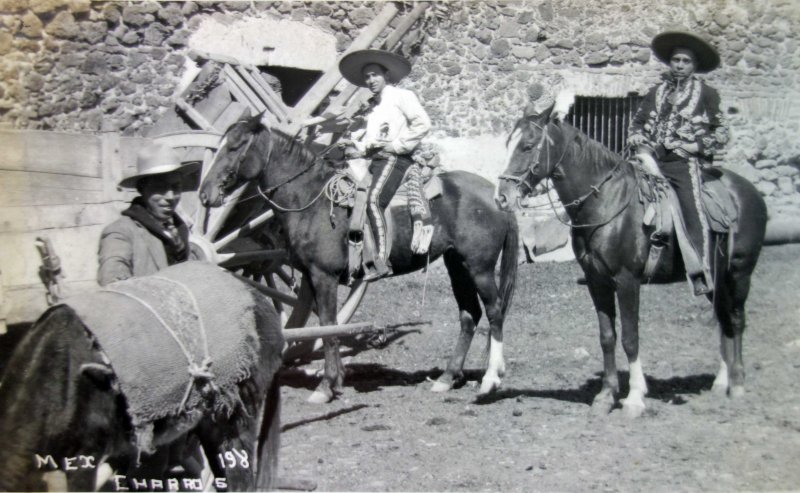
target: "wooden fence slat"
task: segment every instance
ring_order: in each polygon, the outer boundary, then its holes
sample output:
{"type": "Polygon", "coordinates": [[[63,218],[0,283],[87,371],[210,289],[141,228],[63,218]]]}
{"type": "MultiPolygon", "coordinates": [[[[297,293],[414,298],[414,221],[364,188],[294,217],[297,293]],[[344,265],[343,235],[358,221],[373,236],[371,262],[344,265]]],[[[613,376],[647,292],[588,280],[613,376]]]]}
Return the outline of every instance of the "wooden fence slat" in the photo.
{"type": "Polygon", "coordinates": [[[71,134],[55,132],[35,131],[0,131],[0,147],[3,151],[0,161],[0,170],[34,171],[54,173],[68,173],[72,175],[98,178],[102,176],[101,163],[101,147],[100,140],[94,135],[71,134]]]}
{"type": "Polygon", "coordinates": [[[280,102],[274,93],[267,85],[262,86],[257,82],[252,74],[250,74],[246,68],[239,66],[235,66],[234,69],[249,86],[266,106],[268,110],[274,114],[278,120],[282,122],[286,120],[287,115],[287,111],[281,100],[280,102]]]}
{"type": "Polygon", "coordinates": [[[176,106],[199,127],[206,131],[213,131],[214,129],[212,125],[205,118],[205,117],[187,103],[184,99],[179,97],[176,101],[176,106]]]}
{"type": "Polygon", "coordinates": [[[226,77],[226,85],[231,89],[235,97],[240,100],[240,102],[247,104],[258,112],[265,111],[267,107],[242,79],[232,66],[225,64],[223,71],[226,77]]]}

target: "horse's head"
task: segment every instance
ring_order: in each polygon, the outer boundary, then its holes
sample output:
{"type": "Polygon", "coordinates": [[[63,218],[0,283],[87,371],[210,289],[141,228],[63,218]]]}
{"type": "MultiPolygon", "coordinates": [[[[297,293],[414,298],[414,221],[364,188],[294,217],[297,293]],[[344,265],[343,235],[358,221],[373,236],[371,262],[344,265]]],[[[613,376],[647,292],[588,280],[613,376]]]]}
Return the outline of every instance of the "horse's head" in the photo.
{"type": "Polygon", "coordinates": [[[222,138],[221,144],[200,187],[199,196],[201,203],[207,207],[219,207],[222,203],[223,199],[242,184],[256,178],[263,170],[263,157],[268,155],[268,150],[260,148],[256,142],[260,133],[269,131],[261,122],[261,114],[238,121],[230,126],[222,138]]]}
{"type": "Polygon", "coordinates": [[[519,200],[530,194],[538,183],[552,174],[555,168],[546,155],[545,148],[551,143],[548,129],[553,121],[552,114],[552,105],[543,110],[537,110],[536,105],[532,104],[526,108],[523,116],[517,123],[507,141],[507,146],[512,150],[506,169],[499,177],[499,181],[495,196],[495,201],[502,210],[513,210],[518,206],[519,200]]]}

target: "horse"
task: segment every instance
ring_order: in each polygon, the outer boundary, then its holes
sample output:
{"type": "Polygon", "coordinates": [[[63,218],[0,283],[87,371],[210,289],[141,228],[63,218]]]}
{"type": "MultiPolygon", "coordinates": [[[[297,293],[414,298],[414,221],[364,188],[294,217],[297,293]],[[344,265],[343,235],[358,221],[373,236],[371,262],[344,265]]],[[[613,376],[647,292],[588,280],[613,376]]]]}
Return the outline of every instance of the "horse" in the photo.
{"type": "MultiPolygon", "coordinates": [[[[26,333],[11,355],[0,385],[0,429],[6,442],[0,449],[0,491],[47,491],[48,486],[73,491],[94,491],[104,479],[98,472],[103,463],[116,464],[118,473],[111,479],[116,489],[129,488],[149,490],[187,488],[186,480],[191,480],[190,489],[195,489],[199,478],[169,478],[162,475],[148,475],[156,469],[146,469],[158,455],[144,454],[136,440],[130,404],[118,378],[119,372],[94,338],[93,331],[69,304],[59,304],[45,311],[26,333]]],[[[214,485],[232,491],[249,491],[273,488],[277,471],[280,393],[276,372],[280,366],[283,341],[278,315],[264,297],[254,291],[251,322],[255,325],[246,328],[247,333],[258,334],[249,339],[255,359],[237,385],[236,405],[218,414],[210,404],[199,412],[191,409],[178,415],[171,414],[152,422],[153,443],[159,451],[192,433],[199,439],[215,478],[214,485]]],[[[218,276],[231,276],[220,268],[212,266],[218,273],[209,271],[202,276],[212,284],[218,276]]],[[[166,342],[152,339],[152,348],[166,342]]],[[[95,310],[101,314],[108,307],[96,306],[95,310]]]]}
{"type": "MultiPolygon", "coordinates": [[[[500,177],[496,195],[497,205],[506,210],[514,209],[522,196],[530,194],[542,180],[549,177],[570,219],[573,251],[586,277],[588,289],[598,317],[604,369],[601,391],[593,398],[592,408],[599,413],[609,413],[614,406],[619,387],[615,358],[617,335],[615,325],[615,293],[620,313],[623,348],[630,366],[628,395],[622,401],[625,416],[636,417],[644,413],[647,388],[639,353],[639,315],[640,289],[650,246],[650,237],[643,224],[645,206],[637,198],[638,189],[636,172],[631,164],[556,116],[552,107],[543,111],[528,111],[517,123],[507,143],[513,147],[506,170],[500,177]]],[[[733,246],[727,235],[713,234],[709,252],[714,252],[711,268],[714,281],[713,294],[708,295],[720,327],[721,363],[712,388],[718,394],[740,397],[744,392],[745,373],[742,357],[742,338],[745,327],[745,305],[749,292],[751,276],[756,265],[764,239],[767,214],[765,203],[753,185],[730,170],[720,169],[720,178],[736,201],[740,216],[733,246]]],[[[669,260],[651,281],[655,283],[678,281],[685,273],[679,253],[674,250],[661,256],[669,260]]]]}
{"type": "MultiPolygon", "coordinates": [[[[430,201],[435,230],[428,255],[413,255],[409,248],[413,224],[406,208],[392,208],[393,241],[389,259],[395,276],[419,270],[443,256],[458,306],[461,330],[455,349],[444,372],[433,384],[431,391],[444,392],[463,380],[463,363],[482,314],[480,302],[484,305],[490,328],[488,339],[489,362],[479,390],[483,395],[500,387],[505,368],[503,357],[503,321],[512,299],[516,278],[518,247],[518,230],[514,214],[500,211],[494,203],[492,184],[478,175],[457,171],[440,174],[443,196],[430,201]],[[495,266],[500,256],[499,289],[495,279],[495,266]]],[[[246,183],[256,182],[261,193],[274,210],[287,242],[292,264],[309,280],[321,324],[336,324],[338,285],[347,281],[349,210],[320,198],[327,183],[338,168],[292,137],[276,129],[267,129],[256,115],[236,122],[228,128],[199,191],[200,202],[207,207],[217,207],[234,190],[246,183]]],[[[324,341],[325,362],[323,378],[308,400],[313,403],[328,403],[342,393],[344,372],[339,353],[339,339],[327,337],[324,341]]]]}

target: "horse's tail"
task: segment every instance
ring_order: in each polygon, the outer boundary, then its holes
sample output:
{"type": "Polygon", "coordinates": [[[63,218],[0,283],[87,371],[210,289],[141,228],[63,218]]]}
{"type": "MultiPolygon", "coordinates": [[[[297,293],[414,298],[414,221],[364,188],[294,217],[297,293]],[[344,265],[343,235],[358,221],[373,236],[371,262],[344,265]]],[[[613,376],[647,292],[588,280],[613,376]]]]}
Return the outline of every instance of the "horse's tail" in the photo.
{"type": "Polygon", "coordinates": [[[518,225],[514,213],[506,213],[508,226],[504,240],[500,271],[501,316],[504,318],[511,303],[514,295],[517,273],[519,248],[518,239],[518,225]]]}

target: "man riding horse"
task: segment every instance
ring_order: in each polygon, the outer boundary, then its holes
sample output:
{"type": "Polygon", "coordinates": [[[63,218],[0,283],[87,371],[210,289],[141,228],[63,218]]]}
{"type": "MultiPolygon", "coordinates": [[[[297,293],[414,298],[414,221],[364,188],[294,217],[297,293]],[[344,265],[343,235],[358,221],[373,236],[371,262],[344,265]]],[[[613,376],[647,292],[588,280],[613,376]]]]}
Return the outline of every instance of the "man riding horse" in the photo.
{"type": "MultiPolygon", "coordinates": [[[[356,86],[367,87],[373,94],[361,115],[366,121],[366,127],[352,133],[352,140],[342,140],[339,145],[343,148],[348,159],[365,158],[370,159],[369,169],[372,175],[372,181],[369,189],[367,213],[378,252],[373,270],[365,276],[364,280],[371,281],[392,274],[387,262],[388,256],[384,211],[399,187],[405,173],[413,163],[411,154],[432,126],[429,118],[414,92],[393,86],[411,71],[411,64],[400,55],[382,50],[361,50],[350,53],[341,60],[339,67],[343,77],[356,86]]],[[[423,226],[430,229],[430,225],[423,226]]]]}
{"type": "Polygon", "coordinates": [[[723,125],[718,92],[694,74],[711,72],[720,65],[720,57],[712,46],[694,34],[682,32],[664,32],[654,38],[651,46],[658,59],[669,65],[670,70],[662,76],[663,81],[651,88],[636,113],[632,122],[628,142],[630,146],[648,146],[654,152],[660,171],[676,191],[692,251],[682,251],[688,277],[696,295],[706,294],[712,291],[708,255],[708,230],[701,203],[700,167],[710,165],[714,155],[728,140],[727,130],[723,125]]]}

